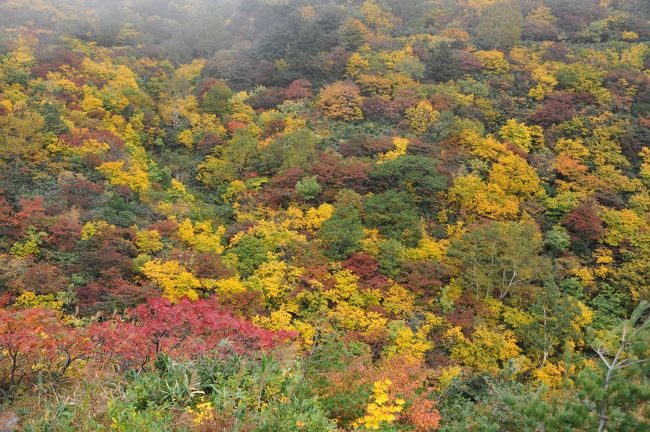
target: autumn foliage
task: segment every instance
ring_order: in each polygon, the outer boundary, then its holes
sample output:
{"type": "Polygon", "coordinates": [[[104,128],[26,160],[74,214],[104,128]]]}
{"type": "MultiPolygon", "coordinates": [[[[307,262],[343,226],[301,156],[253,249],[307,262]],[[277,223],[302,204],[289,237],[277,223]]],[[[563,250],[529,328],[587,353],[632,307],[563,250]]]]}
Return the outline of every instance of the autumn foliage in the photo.
{"type": "Polygon", "coordinates": [[[28,431],[357,431],[639,431],[649,429],[647,303],[650,299],[650,9],[640,0],[405,0],[159,0],[153,1],[17,0],[0,3],[0,405],[28,431]]]}
{"type": "Polygon", "coordinates": [[[194,302],[183,300],[176,305],[162,299],[154,299],[133,309],[122,319],[97,324],[89,329],[89,333],[99,350],[101,361],[114,362],[122,368],[143,368],[162,354],[177,358],[198,356],[215,350],[227,341],[232,349],[243,352],[271,348],[279,341],[286,340],[294,335],[290,332],[273,332],[259,328],[230,314],[213,302],[203,300],[194,302]]]}

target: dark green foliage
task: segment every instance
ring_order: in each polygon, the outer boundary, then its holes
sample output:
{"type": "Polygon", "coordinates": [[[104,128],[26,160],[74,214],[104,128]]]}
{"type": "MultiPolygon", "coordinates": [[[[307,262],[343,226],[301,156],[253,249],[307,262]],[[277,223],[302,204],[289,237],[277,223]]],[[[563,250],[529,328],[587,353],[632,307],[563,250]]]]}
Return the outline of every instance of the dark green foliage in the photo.
{"type": "Polygon", "coordinates": [[[121,227],[128,227],[133,225],[139,216],[141,216],[146,212],[146,208],[137,202],[128,202],[121,196],[114,192],[108,199],[104,206],[98,208],[92,213],[95,213],[102,219],[114,225],[121,227]]]}
{"type": "Polygon", "coordinates": [[[364,224],[369,227],[379,229],[381,233],[393,239],[401,241],[410,246],[414,246],[421,237],[422,234],[420,226],[420,214],[411,195],[405,192],[391,189],[382,193],[370,196],[364,201],[364,224]]]}
{"type": "Polygon", "coordinates": [[[325,253],[333,259],[343,259],[348,258],[351,254],[359,249],[359,243],[363,237],[363,229],[359,209],[355,206],[351,204],[337,205],[337,208],[331,218],[324,222],[319,232],[319,237],[324,243],[326,247],[325,253]]]}
{"type": "Polygon", "coordinates": [[[379,254],[378,259],[380,272],[385,275],[395,279],[399,276],[401,265],[404,259],[403,257],[405,248],[402,243],[394,239],[390,239],[379,243],[379,254]]]}
{"type": "Polygon", "coordinates": [[[625,294],[618,292],[610,285],[606,283],[599,284],[599,289],[597,293],[592,299],[588,301],[588,305],[594,310],[594,318],[593,327],[598,330],[602,330],[611,328],[625,316],[625,312],[629,303],[629,299],[625,294]]]}
{"type": "Polygon", "coordinates": [[[565,228],[559,225],[555,225],[552,229],[545,234],[544,244],[554,255],[558,255],[567,250],[571,244],[570,237],[565,228]]]}
{"type": "Polygon", "coordinates": [[[596,368],[586,367],[578,374],[575,384],[576,396],[559,403],[559,415],[548,420],[549,427],[557,427],[557,430],[569,430],[569,426],[575,429],[602,431],[646,431],[650,425],[650,387],[648,383],[650,375],[650,357],[648,351],[650,344],[650,318],[648,314],[648,302],[641,302],[633,312],[628,320],[622,321],[608,331],[595,338],[591,345],[597,356],[594,360],[597,364],[596,368]]]}
{"type": "Polygon", "coordinates": [[[446,82],[458,78],[460,73],[458,60],[454,56],[451,47],[446,43],[439,43],[431,48],[428,52],[425,58],[425,79],[435,81],[446,82]]]}
{"type": "Polygon", "coordinates": [[[437,171],[437,163],[433,159],[421,156],[406,155],[397,159],[378,164],[370,174],[370,178],[377,192],[391,189],[410,194],[417,205],[425,212],[434,210],[437,199],[436,194],[447,186],[447,179],[437,171]]]}
{"type": "Polygon", "coordinates": [[[580,334],[575,324],[581,317],[581,311],[575,298],[561,293],[553,281],[548,281],[540,288],[536,289],[532,296],[528,310],[531,320],[516,329],[516,333],[520,342],[520,346],[525,347],[541,366],[545,364],[548,359],[557,355],[565,349],[565,341],[581,339],[585,336],[580,334]]]}
{"type": "Polygon", "coordinates": [[[257,267],[267,259],[267,254],[269,251],[263,240],[253,236],[247,235],[242,238],[232,250],[230,253],[237,255],[237,259],[236,268],[242,275],[247,276],[252,274],[257,267]]]}
{"type": "Polygon", "coordinates": [[[41,106],[40,113],[43,117],[45,124],[43,130],[46,132],[51,132],[58,135],[64,133],[68,132],[68,127],[61,119],[60,107],[56,104],[52,103],[46,103],[41,106]]]}
{"type": "Polygon", "coordinates": [[[446,391],[444,399],[439,407],[443,421],[439,430],[444,432],[487,431],[499,432],[503,430],[532,432],[538,430],[546,413],[543,404],[537,399],[541,395],[520,383],[514,382],[507,376],[492,377],[488,376],[476,376],[472,377],[456,379],[446,391]]]}

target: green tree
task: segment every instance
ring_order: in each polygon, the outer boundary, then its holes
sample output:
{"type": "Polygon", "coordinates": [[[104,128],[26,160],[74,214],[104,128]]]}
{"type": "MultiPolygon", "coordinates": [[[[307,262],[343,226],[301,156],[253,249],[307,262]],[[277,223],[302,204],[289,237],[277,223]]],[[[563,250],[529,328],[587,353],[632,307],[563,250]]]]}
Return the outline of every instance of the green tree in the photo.
{"type": "Polygon", "coordinates": [[[229,98],[233,95],[233,91],[222,81],[218,81],[213,84],[210,87],[203,95],[201,104],[201,108],[206,112],[222,116],[229,112],[229,98]]]}
{"type": "Polygon", "coordinates": [[[410,246],[415,246],[422,235],[420,224],[420,215],[411,194],[392,189],[382,193],[370,196],[365,200],[364,207],[364,221],[367,226],[379,229],[380,233],[396,240],[401,241],[410,246]]]}
{"type": "Polygon", "coordinates": [[[507,371],[497,376],[461,376],[453,380],[438,406],[443,420],[439,432],[496,431],[525,431],[530,432],[544,430],[538,428],[548,411],[546,404],[540,400],[542,392],[512,379],[511,371],[507,371]]]}
{"type": "Polygon", "coordinates": [[[297,166],[303,166],[307,165],[309,161],[314,159],[316,152],[316,147],[321,138],[310,130],[306,128],[301,128],[273,141],[260,153],[262,171],[268,174],[273,174],[279,169],[285,169],[297,166]]]}
{"type": "Polygon", "coordinates": [[[579,332],[580,328],[573,323],[578,321],[582,311],[574,298],[561,292],[553,281],[547,281],[542,288],[533,293],[534,299],[528,310],[531,320],[515,330],[521,344],[525,346],[528,352],[536,357],[539,366],[544,365],[548,359],[562,348],[562,344],[577,339],[582,336],[579,332]]]}
{"type": "Polygon", "coordinates": [[[633,312],[630,318],[613,329],[604,337],[594,343],[593,348],[600,360],[600,371],[594,372],[586,368],[583,378],[587,387],[598,386],[600,391],[588,391],[589,396],[595,404],[598,421],[598,432],[618,430],[647,430],[650,426],[650,409],[647,404],[650,400],[650,386],[648,381],[650,374],[650,318],[648,314],[650,304],[642,301],[633,312]],[[634,410],[645,405],[636,416],[634,410]]]}
{"type": "Polygon", "coordinates": [[[264,240],[250,235],[246,235],[237,242],[236,246],[231,249],[230,253],[236,254],[237,257],[235,267],[240,274],[245,277],[249,276],[267,259],[268,247],[264,240]]]}
{"type": "Polygon", "coordinates": [[[370,174],[370,178],[374,187],[381,191],[392,189],[411,194],[415,203],[424,211],[432,210],[435,203],[437,193],[447,187],[447,179],[437,171],[436,163],[433,159],[422,156],[406,155],[393,160],[388,160],[381,164],[377,164],[370,174]]]}
{"type": "Polygon", "coordinates": [[[254,170],[259,166],[260,160],[260,151],[258,147],[258,139],[252,134],[246,130],[245,131],[237,132],[231,141],[225,146],[219,148],[217,153],[213,156],[208,156],[205,161],[197,166],[199,172],[198,179],[208,186],[217,187],[226,181],[231,181],[235,179],[240,178],[246,173],[254,170]]]}
{"type": "Polygon", "coordinates": [[[513,1],[505,1],[501,2],[497,2],[482,9],[482,13],[480,21],[476,29],[476,36],[480,45],[485,48],[508,49],[515,45],[520,39],[523,22],[523,17],[518,3],[513,1]]]}
{"type": "Polygon", "coordinates": [[[304,178],[297,182],[295,187],[296,191],[304,200],[309,201],[315,200],[320,193],[322,189],[321,185],[318,182],[316,176],[309,176],[304,178]]]}
{"type": "Polygon", "coordinates": [[[560,225],[556,225],[545,234],[544,245],[551,251],[553,255],[560,255],[569,248],[571,241],[570,237],[566,229],[560,225]]]}
{"type": "Polygon", "coordinates": [[[377,257],[381,273],[392,278],[398,278],[402,263],[404,259],[404,255],[405,247],[398,241],[393,239],[389,239],[379,243],[379,255],[377,257]]]}
{"type": "Polygon", "coordinates": [[[363,236],[363,227],[361,222],[359,198],[357,194],[351,191],[343,191],[339,194],[336,205],[336,209],[331,217],[323,223],[319,232],[319,237],[324,243],[326,247],[326,255],[333,259],[343,259],[348,258],[351,254],[359,249],[359,244],[363,236]]]}
{"type": "Polygon", "coordinates": [[[444,82],[458,78],[460,73],[459,64],[458,60],[453,55],[451,47],[446,43],[439,43],[431,48],[427,53],[424,63],[425,65],[425,78],[434,81],[440,81],[444,82]]]}
{"type": "Polygon", "coordinates": [[[485,298],[496,295],[500,300],[513,293],[516,288],[538,282],[551,272],[548,258],[541,256],[542,244],[542,238],[537,225],[530,223],[504,222],[492,222],[487,224],[474,227],[467,232],[459,239],[451,243],[448,255],[462,267],[461,279],[466,287],[473,290],[476,298],[485,298]]]}
{"type": "Polygon", "coordinates": [[[569,431],[584,430],[603,432],[608,431],[646,431],[650,426],[650,386],[648,381],[650,374],[650,320],[648,316],[649,306],[647,302],[641,302],[633,312],[630,317],[600,337],[595,338],[592,347],[597,356],[597,366],[586,366],[574,379],[574,387],[568,389],[568,393],[553,401],[551,406],[553,414],[545,416],[543,423],[545,430],[569,431]]]}

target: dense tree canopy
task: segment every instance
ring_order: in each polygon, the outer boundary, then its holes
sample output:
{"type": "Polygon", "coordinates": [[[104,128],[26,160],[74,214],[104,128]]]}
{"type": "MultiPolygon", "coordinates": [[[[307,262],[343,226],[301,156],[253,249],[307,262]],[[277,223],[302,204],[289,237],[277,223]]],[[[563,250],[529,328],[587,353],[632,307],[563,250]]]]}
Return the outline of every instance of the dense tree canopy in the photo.
{"type": "Polygon", "coordinates": [[[642,0],[112,0],[13,0],[0,2],[0,419],[17,418],[24,431],[557,431],[646,431],[650,426],[650,21],[650,3],[642,0]]]}

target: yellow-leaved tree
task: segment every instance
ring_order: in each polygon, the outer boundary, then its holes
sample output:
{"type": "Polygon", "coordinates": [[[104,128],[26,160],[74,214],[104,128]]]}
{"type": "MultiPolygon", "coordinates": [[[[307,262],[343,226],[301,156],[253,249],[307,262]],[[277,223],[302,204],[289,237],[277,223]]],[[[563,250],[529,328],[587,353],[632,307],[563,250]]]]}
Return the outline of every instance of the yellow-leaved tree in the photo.
{"type": "Polygon", "coordinates": [[[325,115],[330,118],[340,120],[358,120],[363,118],[361,107],[362,98],[359,87],[354,83],[346,81],[339,81],[323,87],[319,96],[319,106],[325,115]]]}
{"type": "Polygon", "coordinates": [[[534,196],[540,189],[540,182],[536,172],[526,161],[517,155],[511,154],[501,158],[490,168],[489,179],[490,183],[496,184],[506,193],[525,198],[534,196]]]}
{"type": "Polygon", "coordinates": [[[460,327],[451,327],[445,334],[445,339],[449,346],[450,354],[451,358],[458,361],[463,365],[473,368],[479,371],[490,372],[498,371],[501,366],[507,361],[519,355],[521,351],[517,344],[516,339],[512,331],[502,328],[491,328],[486,325],[479,325],[475,329],[470,339],[464,335],[460,327]]]}
{"type": "Polygon", "coordinates": [[[163,296],[172,302],[177,302],[184,298],[194,301],[199,299],[199,290],[201,287],[201,281],[178,262],[176,261],[164,261],[156,259],[144,263],[140,269],[142,273],[150,279],[156,282],[163,290],[163,296]]]}
{"type": "Polygon", "coordinates": [[[225,248],[221,244],[221,238],[225,231],[225,227],[221,226],[214,230],[211,221],[205,221],[192,223],[190,219],[186,219],[178,226],[178,235],[181,240],[195,249],[200,252],[212,252],[217,254],[221,254],[225,248]]]}
{"type": "Polygon", "coordinates": [[[378,164],[388,160],[394,160],[402,156],[406,155],[407,150],[409,142],[408,138],[398,137],[394,137],[393,140],[394,149],[387,152],[379,155],[378,164]]]}
{"type": "Polygon", "coordinates": [[[438,117],[438,112],[432,107],[431,103],[425,100],[420,102],[416,106],[408,108],[406,111],[406,117],[411,128],[414,131],[419,134],[424,134],[436,121],[438,117]]]}
{"type": "Polygon", "coordinates": [[[405,401],[401,398],[391,399],[388,391],[392,383],[388,378],[382,381],[376,381],[373,386],[373,392],[372,399],[367,407],[365,415],[352,423],[354,427],[361,430],[378,430],[384,425],[393,423],[397,420],[397,416],[404,408],[405,401]]]}

